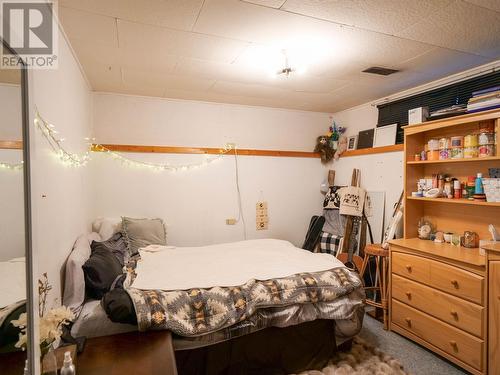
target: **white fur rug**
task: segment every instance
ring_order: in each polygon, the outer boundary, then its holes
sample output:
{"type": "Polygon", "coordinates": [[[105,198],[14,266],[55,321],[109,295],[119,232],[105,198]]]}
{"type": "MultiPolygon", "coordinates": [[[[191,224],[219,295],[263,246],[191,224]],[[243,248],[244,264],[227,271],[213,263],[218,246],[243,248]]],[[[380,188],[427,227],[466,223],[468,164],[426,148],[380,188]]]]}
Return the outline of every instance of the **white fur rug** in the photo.
{"type": "Polygon", "coordinates": [[[402,366],[397,360],[386,354],[360,338],[355,337],[351,351],[336,353],[327,367],[320,371],[314,370],[303,372],[300,375],[366,375],[385,375],[389,374],[394,375],[407,375],[402,366]]]}

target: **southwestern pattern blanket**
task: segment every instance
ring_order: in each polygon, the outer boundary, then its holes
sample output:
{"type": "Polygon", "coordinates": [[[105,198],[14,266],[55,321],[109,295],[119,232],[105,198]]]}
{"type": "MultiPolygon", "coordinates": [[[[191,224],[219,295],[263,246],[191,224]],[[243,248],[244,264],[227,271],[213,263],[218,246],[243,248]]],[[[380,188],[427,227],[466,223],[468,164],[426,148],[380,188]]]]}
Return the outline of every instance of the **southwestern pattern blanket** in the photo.
{"type": "MultiPolygon", "coordinates": [[[[333,311],[338,311],[338,304],[346,302],[342,297],[356,291],[358,303],[362,304],[359,292],[362,288],[362,283],[358,275],[342,267],[311,273],[303,273],[290,276],[262,281],[256,280],[251,280],[241,286],[229,287],[214,287],[206,289],[197,288],[186,290],[167,291],[157,290],[142,290],[131,287],[125,288],[133,301],[137,317],[139,331],[167,329],[181,336],[192,337],[211,333],[243,321],[249,318],[259,309],[284,307],[296,304],[316,304],[320,313],[319,318],[328,319],[335,319],[339,316],[331,316],[333,311]]],[[[133,281],[134,273],[131,268],[129,275],[133,281]]]]}

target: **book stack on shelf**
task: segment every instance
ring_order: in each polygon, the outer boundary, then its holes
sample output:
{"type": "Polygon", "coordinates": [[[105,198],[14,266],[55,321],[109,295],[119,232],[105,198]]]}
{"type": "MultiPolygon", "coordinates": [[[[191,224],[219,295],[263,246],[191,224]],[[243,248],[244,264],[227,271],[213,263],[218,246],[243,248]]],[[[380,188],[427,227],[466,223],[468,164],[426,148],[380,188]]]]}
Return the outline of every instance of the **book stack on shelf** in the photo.
{"type": "Polygon", "coordinates": [[[500,86],[490,88],[474,92],[472,98],[468,102],[467,108],[467,112],[472,113],[491,109],[500,108],[500,86]]]}

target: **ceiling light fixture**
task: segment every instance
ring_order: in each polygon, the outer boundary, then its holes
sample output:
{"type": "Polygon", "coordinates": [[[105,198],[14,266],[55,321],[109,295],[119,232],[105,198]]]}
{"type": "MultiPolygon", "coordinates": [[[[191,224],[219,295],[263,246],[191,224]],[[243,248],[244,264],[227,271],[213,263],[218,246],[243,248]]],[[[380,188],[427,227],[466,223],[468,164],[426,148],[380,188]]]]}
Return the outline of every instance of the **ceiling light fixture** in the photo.
{"type": "Polygon", "coordinates": [[[292,68],[289,64],[288,57],[286,50],[282,50],[282,55],[283,53],[285,61],[285,65],[283,69],[278,70],[277,75],[284,75],[288,78],[292,72],[295,72],[296,70],[292,68]]]}

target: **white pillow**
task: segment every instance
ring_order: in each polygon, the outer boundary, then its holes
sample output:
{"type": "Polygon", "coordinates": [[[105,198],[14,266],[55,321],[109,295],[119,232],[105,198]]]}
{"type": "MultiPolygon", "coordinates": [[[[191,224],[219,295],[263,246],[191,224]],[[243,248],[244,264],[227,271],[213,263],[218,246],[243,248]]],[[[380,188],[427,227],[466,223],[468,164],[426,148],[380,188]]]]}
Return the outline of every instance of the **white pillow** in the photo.
{"type": "Polygon", "coordinates": [[[89,234],[84,234],[78,237],[66,262],[65,269],[65,279],[63,299],[63,304],[71,309],[77,315],[85,299],[85,284],[84,273],[82,267],[85,262],[89,259],[91,252],[90,244],[94,241],[101,241],[101,238],[99,234],[94,232],[89,234]]]}
{"type": "Polygon", "coordinates": [[[93,232],[97,232],[100,236],[102,241],[106,241],[122,229],[122,221],[121,217],[119,218],[108,218],[98,217],[92,224],[92,228],[93,232]]]}

